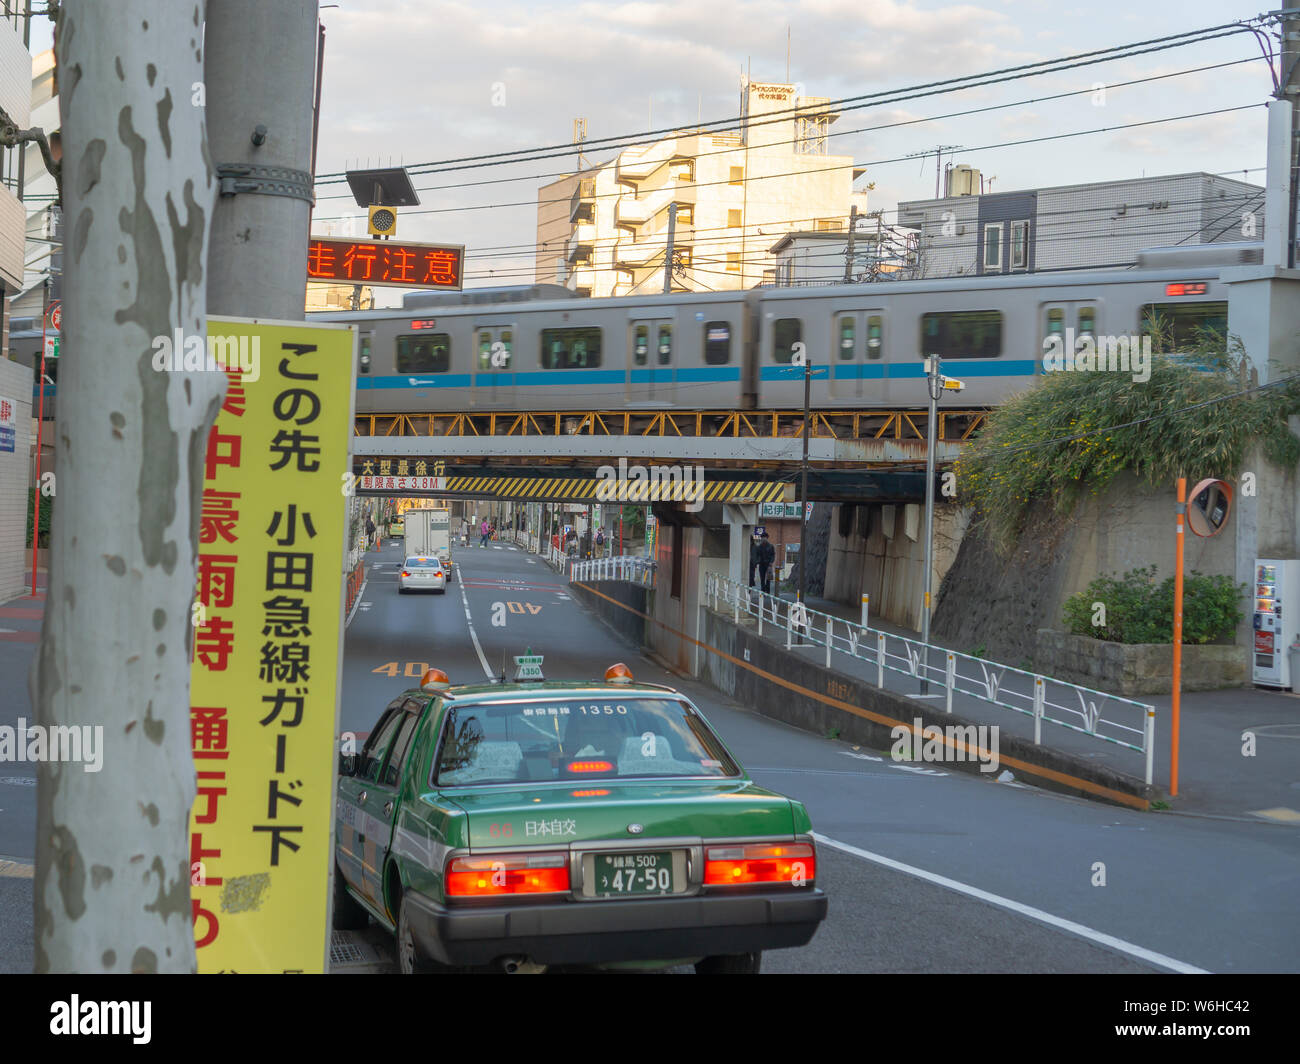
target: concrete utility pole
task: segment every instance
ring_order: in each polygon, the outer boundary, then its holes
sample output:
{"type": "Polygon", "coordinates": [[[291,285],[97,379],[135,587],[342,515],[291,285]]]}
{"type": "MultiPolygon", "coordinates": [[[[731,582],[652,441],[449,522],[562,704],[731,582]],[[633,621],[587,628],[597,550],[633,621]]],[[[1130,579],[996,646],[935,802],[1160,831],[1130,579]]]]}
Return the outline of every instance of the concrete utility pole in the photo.
{"type": "Polygon", "coordinates": [[[855,203],[851,208],[845,258],[844,283],[850,283],[852,279],[852,270],[855,240],[856,226],[858,215],[858,210],[855,203]]]}
{"type": "Polygon", "coordinates": [[[62,131],[69,175],[65,204],[73,240],[64,292],[58,430],[58,507],[52,530],[48,604],[30,685],[35,721],[51,744],[61,734],[63,757],[39,762],[33,895],[36,972],[194,972],[196,965],[192,916],[189,818],[196,787],[189,728],[191,605],[195,591],[198,506],[204,445],[226,386],[224,375],[156,369],[153,358],[176,333],[203,336],[205,318],[204,263],[214,190],[194,87],[202,78],[202,4],[197,0],[64,0],[55,36],[62,79],[62,131]]]}
{"type": "MultiPolygon", "coordinates": [[[[1276,104],[1270,106],[1270,139],[1278,126],[1285,126],[1290,130],[1287,149],[1286,226],[1287,257],[1283,264],[1293,269],[1296,264],[1297,205],[1296,198],[1297,183],[1300,179],[1300,106],[1300,41],[1300,0],[1284,0],[1280,27],[1282,40],[1279,60],[1280,70],[1279,100],[1287,102],[1285,108],[1280,108],[1275,122],[1272,116],[1276,104]]],[[[1269,217],[1267,202],[1265,233],[1267,238],[1269,217]]],[[[1269,173],[1269,185],[1274,175],[1269,173]]]]}
{"type": "Polygon", "coordinates": [[[672,272],[675,238],[675,232],[677,209],[676,202],[669,204],[667,239],[665,255],[663,290],[664,294],[671,294],[672,272]]]}
{"type": "Polygon", "coordinates": [[[209,148],[219,181],[220,195],[214,208],[208,266],[208,310],[213,315],[304,320],[310,207],[312,194],[313,96],[318,34],[318,6],[315,0],[207,0],[205,75],[209,148]]]}

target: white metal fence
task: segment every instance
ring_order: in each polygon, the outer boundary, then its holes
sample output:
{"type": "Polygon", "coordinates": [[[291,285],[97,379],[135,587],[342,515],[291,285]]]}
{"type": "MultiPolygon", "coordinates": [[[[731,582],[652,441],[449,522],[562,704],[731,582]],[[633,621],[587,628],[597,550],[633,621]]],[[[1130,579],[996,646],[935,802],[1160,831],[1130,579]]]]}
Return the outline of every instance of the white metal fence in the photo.
{"type": "Polygon", "coordinates": [[[569,582],[589,580],[616,580],[634,583],[646,587],[653,587],[657,568],[656,563],[643,557],[622,555],[611,557],[570,561],[569,582]]]}
{"type": "MultiPolygon", "coordinates": [[[[834,654],[843,654],[875,666],[875,686],[884,690],[886,671],[914,678],[921,687],[920,698],[942,699],[945,712],[952,713],[954,694],[965,695],[1032,718],[1034,744],[1041,745],[1044,722],[1144,755],[1144,783],[1152,785],[1155,729],[1154,706],[875,629],[760,592],[715,574],[707,574],[705,605],[720,613],[730,613],[737,624],[742,613],[756,620],[759,635],[768,626],[785,635],[785,647],[817,645],[825,649],[825,666],[831,668],[834,654]]],[[[570,562],[569,581],[623,580],[653,587],[655,565],[642,557],[620,557],[570,562]]]]}

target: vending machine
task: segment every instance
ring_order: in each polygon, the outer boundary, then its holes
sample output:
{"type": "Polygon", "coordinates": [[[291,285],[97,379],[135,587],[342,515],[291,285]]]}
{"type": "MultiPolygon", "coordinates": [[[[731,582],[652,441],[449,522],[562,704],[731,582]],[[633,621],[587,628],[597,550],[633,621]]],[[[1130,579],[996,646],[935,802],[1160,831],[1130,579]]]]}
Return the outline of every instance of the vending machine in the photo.
{"type": "Polygon", "coordinates": [[[1288,650],[1292,643],[1300,641],[1300,559],[1257,559],[1255,565],[1253,624],[1254,651],[1253,682],[1258,685],[1280,688],[1293,688],[1288,650]]]}

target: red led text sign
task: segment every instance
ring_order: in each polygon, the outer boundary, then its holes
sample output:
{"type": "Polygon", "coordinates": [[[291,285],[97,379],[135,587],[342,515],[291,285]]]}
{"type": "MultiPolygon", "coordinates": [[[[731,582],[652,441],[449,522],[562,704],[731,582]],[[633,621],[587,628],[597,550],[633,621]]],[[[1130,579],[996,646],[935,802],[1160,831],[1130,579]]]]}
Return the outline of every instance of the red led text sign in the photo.
{"type": "Polygon", "coordinates": [[[373,240],[342,240],[313,238],[309,241],[308,279],[380,286],[461,291],[463,282],[464,246],[415,244],[373,240]]]}

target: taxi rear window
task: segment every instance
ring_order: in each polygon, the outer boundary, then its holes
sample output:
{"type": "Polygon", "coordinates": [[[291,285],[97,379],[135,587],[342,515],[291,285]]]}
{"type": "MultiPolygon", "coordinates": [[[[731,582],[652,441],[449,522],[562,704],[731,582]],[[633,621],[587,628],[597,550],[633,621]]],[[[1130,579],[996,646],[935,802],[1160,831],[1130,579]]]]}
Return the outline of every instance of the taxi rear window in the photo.
{"type": "Polygon", "coordinates": [[[441,568],[440,560],[436,557],[413,557],[407,559],[404,567],[408,569],[415,568],[441,568]]]}
{"type": "Polygon", "coordinates": [[[604,697],[597,699],[538,700],[454,706],[448,714],[433,783],[442,786],[512,782],[578,781],[595,778],[729,777],[741,772],[700,716],[682,702],[670,699],[604,697]]]}

